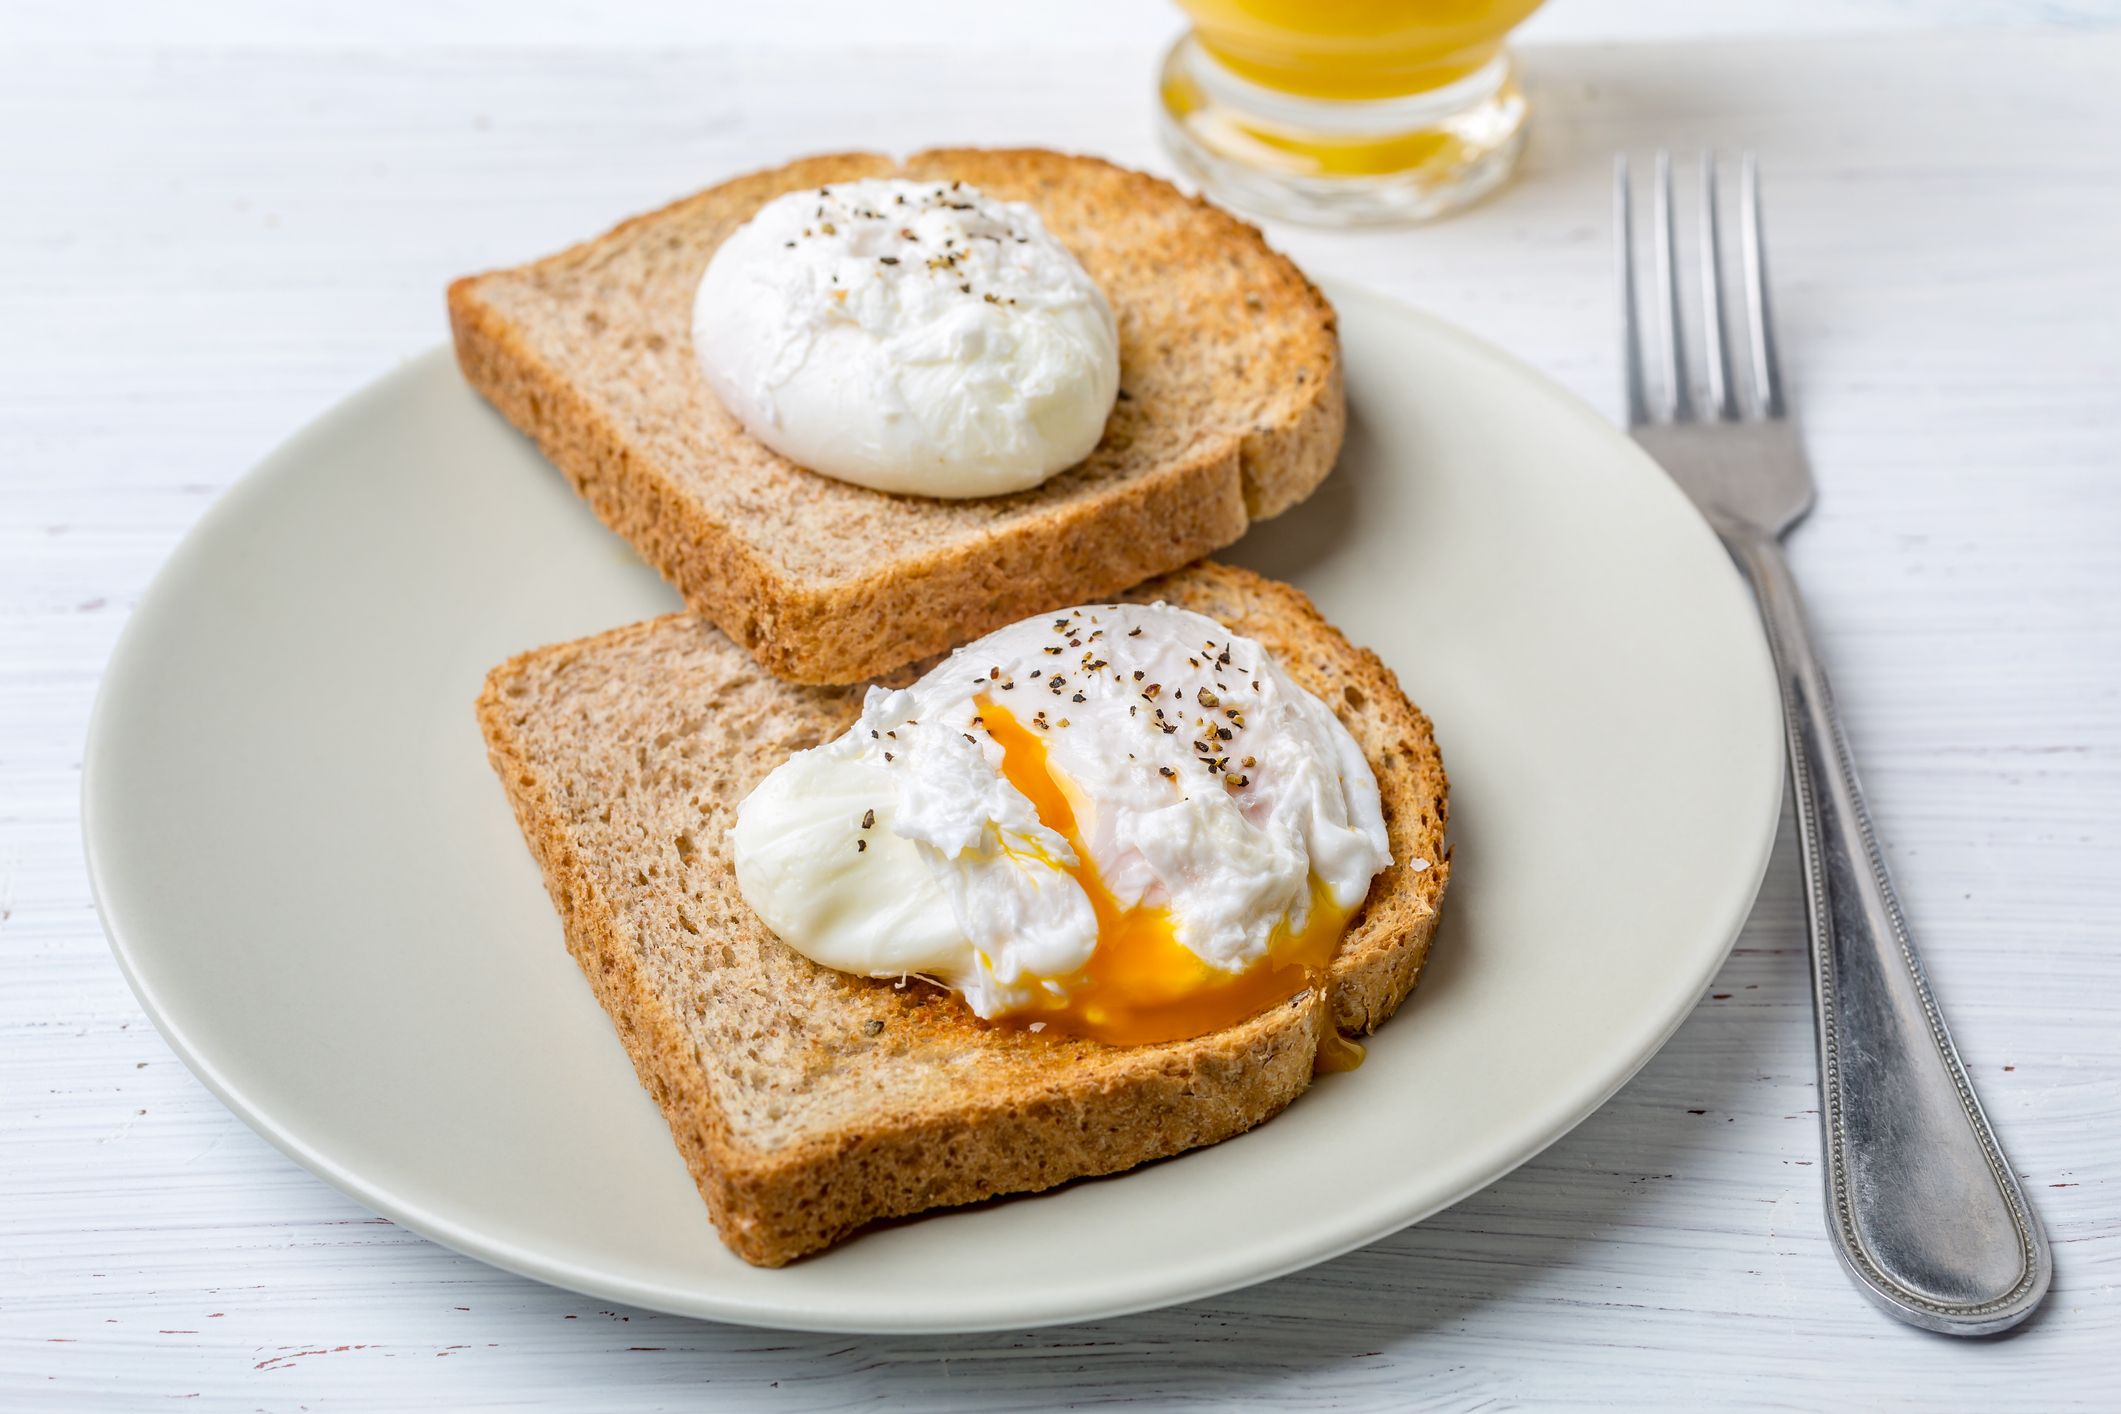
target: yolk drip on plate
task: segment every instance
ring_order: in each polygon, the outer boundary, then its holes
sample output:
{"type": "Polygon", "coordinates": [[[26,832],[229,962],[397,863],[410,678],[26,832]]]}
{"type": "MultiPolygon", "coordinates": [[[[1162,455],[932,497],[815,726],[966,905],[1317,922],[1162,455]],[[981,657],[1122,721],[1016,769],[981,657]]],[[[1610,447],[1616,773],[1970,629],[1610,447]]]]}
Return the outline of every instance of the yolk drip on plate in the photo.
{"type": "Polygon", "coordinates": [[[1002,774],[1031,801],[1042,823],[1067,839],[1079,862],[1067,868],[1089,898],[1098,927],[1098,943],[1079,979],[1070,979],[1068,998],[1035,1015],[1067,1032],[1117,1044],[1138,1044],[1198,1036],[1237,1023],[1301,991],[1321,974],[1341,942],[1349,915],[1335,907],[1321,880],[1314,873],[1305,927],[1292,936],[1285,920],[1272,936],[1268,958],[1241,973],[1227,973],[1204,962],[1178,941],[1170,911],[1163,906],[1122,906],[1101,879],[1079,833],[1075,809],[1063,781],[1050,768],[1045,742],[1004,708],[982,697],[978,703],[981,724],[1003,751],[1002,774]]]}

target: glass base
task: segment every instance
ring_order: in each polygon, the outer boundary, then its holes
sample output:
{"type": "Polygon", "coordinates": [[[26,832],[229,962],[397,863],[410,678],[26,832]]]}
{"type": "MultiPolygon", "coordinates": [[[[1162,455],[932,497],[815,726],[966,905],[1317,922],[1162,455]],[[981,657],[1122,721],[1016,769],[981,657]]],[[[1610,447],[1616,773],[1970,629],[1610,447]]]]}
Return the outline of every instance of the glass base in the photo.
{"type": "Polygon", "coordinates": [[[1261,215],[1320,225],[1398,224],[1428,220],[1466,206],[1499,186],[1512,171],[1525,142],[1527,107],[1506,50],[1458,82],[1408,97],[1366,102],[1295,98],[1252,83],[1221,67],[1189,33],[1168,52],[1161,72],[1160,137],[1176,163],[1210,195],[1261,215]]]}

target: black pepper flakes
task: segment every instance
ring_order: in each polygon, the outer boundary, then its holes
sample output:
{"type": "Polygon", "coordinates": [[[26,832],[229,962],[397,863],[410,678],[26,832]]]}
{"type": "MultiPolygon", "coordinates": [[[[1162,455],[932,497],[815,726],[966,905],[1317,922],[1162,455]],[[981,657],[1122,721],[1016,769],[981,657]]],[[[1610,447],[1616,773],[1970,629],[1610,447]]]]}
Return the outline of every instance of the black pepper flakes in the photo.
{"type": "Polygon", "coordinates": [[[866,830],[873,829],[875,822],[875,810],[871,808],[866,810],[861,822],[861,829],[866,830]]]}

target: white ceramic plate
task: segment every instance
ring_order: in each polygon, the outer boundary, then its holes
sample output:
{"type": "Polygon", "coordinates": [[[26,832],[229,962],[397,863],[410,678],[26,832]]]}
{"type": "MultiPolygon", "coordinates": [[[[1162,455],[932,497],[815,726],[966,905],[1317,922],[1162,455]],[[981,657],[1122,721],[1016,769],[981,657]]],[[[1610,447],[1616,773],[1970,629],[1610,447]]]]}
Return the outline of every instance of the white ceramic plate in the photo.
{"type": "Polygon", "coordinates": [[[1781,751],[1770,665],[1745,590],[1712,536],[1653,464],[1595,414],[1533,373],[1448,327],[1359,291],[1339,289],[1352,421],[1341,466],[1307,505],[1256,530],[1230,557],[1302,585],[1355,641],[1375,646],[1434,720],[1452,782],[1454,873],[1442,931],[1420,989],[1354,1073],[1326,1078],[1283,1115],[1244,1137],[1125,1175],[883,1228],[779,1272],[751,1269],[721,1248],[662,1121],[576,968],[484,753],[471,705],[486,669],[511,653],[670,610],[678,601],[435,353],[412,362],[330,413],[238,484],[181,546],[138,610],[110,667],[89,736],[84,805],[91,874],[117,957],[168,1041],[213,1091],[282,1150],[375,1210],[450,1247],[545,1281],[642,1307],[760,1325],[872,1332],[1007,1328],[1103,1316],[1201,1296],[1294,1270],[1390,1233],[1493,1181],[1576,1125],[1635,1072],[1685,1016],[1727,952],[1764,872],[1781,798],[1781,751]]]}

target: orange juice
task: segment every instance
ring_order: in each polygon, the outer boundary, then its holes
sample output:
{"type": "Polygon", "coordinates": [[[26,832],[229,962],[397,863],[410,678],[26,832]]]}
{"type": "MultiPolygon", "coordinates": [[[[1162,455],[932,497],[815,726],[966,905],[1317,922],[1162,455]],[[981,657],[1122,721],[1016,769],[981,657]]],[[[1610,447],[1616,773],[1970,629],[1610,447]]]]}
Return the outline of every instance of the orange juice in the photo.
{"type": "Polygon", "coordinates": [[[1204,49],[1233,74],[1282,93],[1329,100],[1376,100],[1426,92],[1470,76],[1498,57],[1505,35],[1538,8],[1542,0],[1180,0],[1204,49]]]}
{"type": "Polygon", "coordinates": [[[1339,225],[1428,219],[1476,199],[1505,180],[1523,146],[1527,107],[1505,47],[1507,33],[1539,7],[1540,0],[1178,0],[1195,25],[1167,54],[1161,77],[1161,130],[1167,148],[1186,171],[1218,196],[1266,214],[1339,225]]]}

